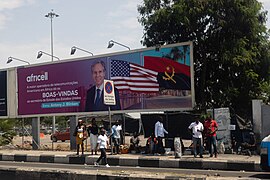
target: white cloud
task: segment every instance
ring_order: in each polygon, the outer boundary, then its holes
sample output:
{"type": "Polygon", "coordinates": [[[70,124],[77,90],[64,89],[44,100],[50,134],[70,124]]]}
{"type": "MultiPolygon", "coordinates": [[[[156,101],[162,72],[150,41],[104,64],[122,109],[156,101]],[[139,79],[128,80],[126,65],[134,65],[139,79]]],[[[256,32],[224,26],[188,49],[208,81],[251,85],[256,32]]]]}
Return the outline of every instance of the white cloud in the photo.
{"type": "MultiPolygon", "coordinates": [[[[110,17],[123,17],[123,18],[127,17],[132,16],[134,17],[134,9],[137,9],[138,3],[137,1],[129,1],[127,2],[123,5],[117,7],[117,9],[113,9],[109,12],[108,12],[107,16],[110,17]]],[[[137,10],[135,11],[136,13],[137,11],[137,10]]]]}
{"type": "Polygon", "coordinates": [[[5,28],[6,22],[12,19],[12,13],[6,10],[12,10],[18,8],[19,8],[28,4],[32,4],[36,2],[36,0],[0,0],[0,29],[1,29],[5,28]]]}
{"type": "Polygon", "coordinates": [[[31,64],[39,63],[42,62],[46,62],[50,57],[47,58],[45,57],[37,60],[37,54],[39,50],[43,50],[46,51],[46,48],[49,49],[49,46],[46,46],[45,48],[44,44],[49,44],[48,40],[46,39],[41,39],[39,42],[25,43],[20,44],[11,42],[11,43],[0,44],[0,49],[1,59],[2,57],[3,61],[1,61],[1,67],[11,67],[19,63],[23,65],[25,64],[17,61],[9,64],[6,64],[6,61],[9,56],[10,56],[21,59],[27,61],[31,64]]]}
{"type": "Polygon", "coordinates": [[[138,21],[134,16],[133,18],[129,18],[125,19],[121,22],[119,23],[127,29],[137,29],[141,27],[138,21]]]}
{"type": "Polygon", "coordinates": [[[261,2],[270,3],[270,0],[259,0],[259,2],[261,2]]]}
{"type": "Polygon", "coordinates": [[[0,11],[5,10],[5,9],[10,10],[18,8],[24,6],[28,4],[33,4],[38,0],[1,0],[0,3],[0,11]]]}
{"type": "Polygon", "coordinates": [[[1,0],[0,3],[0,10],[9,9],[14,9],[24,5],[24,0],[1,0]]]}
{"type": "Polygon", "coordinates": [[[270,0],[259,0],[259,3],[260,1],[263,5],[263,7],[264,9],[269,11],[270,4],[270,0]]]}
{"type": "Polygon", "coordinates": [[[49,3],[57,3],[61,0],[49,0],[49,3]]]}
{"type": "Polygon", "coordinates": [[[2,14],[0,14],[0,29],[6,28],[5,27],[6,22],[10,19],[9,16],[2,14]]]}
{"type": "Polygon", "coordinates": [[[138,1],[135,1],[131,0],[129,1],[125,4],[122,6],[122,8],[127,10],[130,11],[134,11],[134,7],[138,8],[136,7],[140,4],[142,3],[140,1],[139,4],[138,3],[138,1]]]}

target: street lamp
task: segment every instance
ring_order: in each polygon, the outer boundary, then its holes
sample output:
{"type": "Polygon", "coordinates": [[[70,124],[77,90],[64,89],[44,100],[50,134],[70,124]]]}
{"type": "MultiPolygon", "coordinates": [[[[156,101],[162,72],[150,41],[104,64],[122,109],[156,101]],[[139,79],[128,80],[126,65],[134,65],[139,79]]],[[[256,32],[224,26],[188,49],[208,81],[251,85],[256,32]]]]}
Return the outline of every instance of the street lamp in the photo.
{"type": "Polygon", "coordinates": [[[108,47],[106,48],[110,48],[115,44],[117,44],[126,48],[129,50],[131,49],[129,47],[125,45],[120,43],[113,40],[110,40],[108,43],[108,47]]]}
{"type": "Polygon", "coordinates": [[[27,61],[20,59],[12,57],[8,57],[8,59],[7,64],[13,61],[14,60],[20,61],[28,64],[29,65],[31,64],[27,61]]]}
{"type": "Polygon", "coordinates": [[[90,54],[93,56],[94,54],[92,52],[79,48],[75,46],[74,45],[71,49],[71,55],[75,54],[75,53],[77,49],[90,54]]]}
{"type": "Polygon", "coordinates": [[[55,17],[59,17],[59,15],[53,12],[53,8],[51,11],[52,12],[50,12],[46,15],[45,16],[46,18],[50,18],[51,22],[51,52],[52,62],[53,60],[53,23],[52,19],[55,17]]]}
{"type": "Polygon", "coordinates": [[[37,57],[38,60],[43,54],[45,54],[52,57],[52,59],[55,58],[59,60],[61,60],[59,58],[50,54],[43,51],[39,51],[37,57]]]}

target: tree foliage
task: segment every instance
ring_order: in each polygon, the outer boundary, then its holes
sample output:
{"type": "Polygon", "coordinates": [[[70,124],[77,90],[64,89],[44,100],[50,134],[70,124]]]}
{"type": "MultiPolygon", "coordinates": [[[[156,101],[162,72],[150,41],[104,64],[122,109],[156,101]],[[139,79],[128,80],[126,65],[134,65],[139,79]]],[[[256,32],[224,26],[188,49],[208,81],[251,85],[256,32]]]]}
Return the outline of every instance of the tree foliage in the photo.
{"type": "MultiPolygon", "coordinates": [[[[57,116],[55,120],[55,124],[59,125],[58,126],[58,129],[61,130],[66,129],[68,125],[68,123],[69,117],[67,116],[57,116]]],[[[44,116],[46,117],[42,117],[41,120],[41,124],[45,125],[46,126],[53,126],[53,117],[51,116],[44,116]]]]}
{"type": "Polygon", "coordinates": [[[4,145],[11,143],[14,135],[15,135],[14,129],[13,128],[16,122],[17,121],[13,121],[8,119],[4,119],[0,120],[0,144],[1,146],[4,145]]]}
{"type": "Polygon", "coordinates": [[[144,28],[143,44],[149,47],[164,42],[168,44],[183,42],[192,41],[194,46],[194,62],[196,102],[198,109],[205,109],[211,107],[232,107],[236,110],[245,111],[250,109],[251,100],[257,98],[264,96],[268,97],[269,102],[269,95],[265,86],[269,85],[270,65],[269,55],[270,49],[267,30],[265,25],[267,12],[263,10],[262,4],[255,0],[205,0],[201,1],[195,0],[144,0],[142,4],[138,6],[138,11],[140,15],[139,21],[144,28]]]}

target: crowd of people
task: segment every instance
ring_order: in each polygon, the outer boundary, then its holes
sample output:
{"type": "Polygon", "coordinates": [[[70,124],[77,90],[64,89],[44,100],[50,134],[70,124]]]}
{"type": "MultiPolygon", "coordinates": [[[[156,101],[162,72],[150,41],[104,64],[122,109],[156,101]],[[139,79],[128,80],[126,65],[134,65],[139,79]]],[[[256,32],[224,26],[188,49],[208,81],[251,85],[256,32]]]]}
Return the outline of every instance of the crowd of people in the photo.
{"type": "Polygon", "coordinates": [[[100,155],[100,156],[94,164],[96,166],[98,166],[100,161],[103,159],[106,167],[110,167],[109,166],[107,162],[106,149],[108,148],[110,139],[111,137],[113,146],[112,147],[112,152],[115,152],[115,154],[120,154],[121,135],[122,127],[120,121],[116,121],[114,125],[112,126],[111,130],[107,130],[103,127],[98,126],[95,118],[92,118],[92,120],[90,124],[86,126],[80,118],[73,134],[76,138],[77,150],[77,154],[78,156],[81,148],[81,153],[83,156],[84,152],[84,141],[88,138],[86,137],[90,137],[90,148],[92,156],[93,154],[97,155],[97,151],[99,150],[101,154],[100,155]]]}
{"type": "MultiPolygon", "coordinates": [[[[77,151],[77,155],[79,155],[80,148],[83,155],[84,153],[84,141],[90,136],[90,147],[91,155],[97,155],[98,150],[101,152],[100,156],[97,160],[94,165],[98,166],[101,159],[103,159],[106,167],[110,167],[107,162],[106,150],[111,142],[111,153],[117,154],[121,154],[120,147],[123,141],[122,136],[122,127],[121,122],[117,120],[109,130],[104,128],[104,126],[100,127],[98,126],[95,118],[92,118],[90,125],[85,125],[82,120],[78,120],[78,123],[74,131],[74,136],[76,136],[77,151]]],[[[192,143],[194,158],[198,155],[203,159],[204,143],[207,142],[208,144],[210,157],[217,157],[217,147],[216,132],[218,129],[218,125],[216,121],[210,118],[212,117],[208,115],[203,124],[197,119],[189,125],[188,129],[189,129],[192,135],[192,143]]],[[[164,127],[163,123],[163,119],[160,115],[156,122],[154,127],[154,131],[147,140],[145,147],[144,152],[148,154],[152,154],[156,155],[165,153],[163,142],[165,135],[169,133],[164,127]]],[[[140,143],[141,141],[137,132],[134,132],[132,137],[130,139],[130,144],[128,152],[133,153],[141,153],[141,148],[140,143]]]]}
{"type": "MultiPolygon", "coordinates": [[[[193,122],[189,125],[188,129],[189,129],[192,135],[192,152],[195,158],[198,154],[199,153],[200,158],[203,158],[204,150],[205,150],[204,145],[205,143],[211,157],[215,156],[213,157],[217,158],[217,144],[216,133],[218,129],[218,125],[216,121],[210,117],[212,116],[208,114],[204,121],[204,123],[201,123],[198,118],[193,122]]],[[[163,144],[163,140],[165,136],[168,132],[164,127],[163,123],[163,119],[164,118],[160,117],[159,118],[155,124],[154,132],[151,135],[147,140],[146,147],[146,153],[154,154],[164,154],[165,152],[163,144]]],[[[182,141],[181,143],[180,141],[181,145],[183,145],[182,141]]]]}

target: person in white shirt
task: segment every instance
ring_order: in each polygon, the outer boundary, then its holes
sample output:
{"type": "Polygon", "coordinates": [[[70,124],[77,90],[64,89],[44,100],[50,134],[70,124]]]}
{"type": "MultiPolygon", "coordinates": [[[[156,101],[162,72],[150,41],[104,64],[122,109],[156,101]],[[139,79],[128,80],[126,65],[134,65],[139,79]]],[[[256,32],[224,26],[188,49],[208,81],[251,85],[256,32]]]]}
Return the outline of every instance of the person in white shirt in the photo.
{"type": "Polygon", "coordinates": [[[196,121],[191,123],[189,127],[187,127],[191,130],[190,131],[192,134],[193,147],[194,157],[197,157],[197,144],[199,145],[200,157],[201,158],[203,158],[203,144],[202,133],[204,129],[204,127],[202,123],[197,119],[196,120],[196,121]]]}
{"type": "Polygon", "coordinates": [[[112,126],[112,138],[114,145],[114,146],[116,149],[116,153],[118,154],[120,153],[119,150],[120,145],[121,141],[121,134],[122,126],[121,126],[119,121],[117,121],[115,125],[112,126]]]}
{"type": "Polygon", "coordinates": [[[105,133],[106,132],[104,128],[102,128],[100,132],[100,136],[99,134],[97,142],[97,148],[99,145],[100,152],[101,150],[101,154],[100,157],[96,160],[98,161],[94,162],[94,166],[99,166],[99,163],[101,159],[104,159],[105,165],[106,167],[110,167],[107,162],[106,150],[108,145],[109,145],[108,140],[108,138],[105,133]]]}
{"type": "Polygon", "coordinates": [[[158,142],[156,148],[155,153],[164,154],[165,151],[163,145],[162,138],[164,138],[164,133],[168,134],[168,130],[167,132],[163,125],[163,118],[159,116],[159,120],[155,123],[155,137],[156,137],[158,142]]]}

